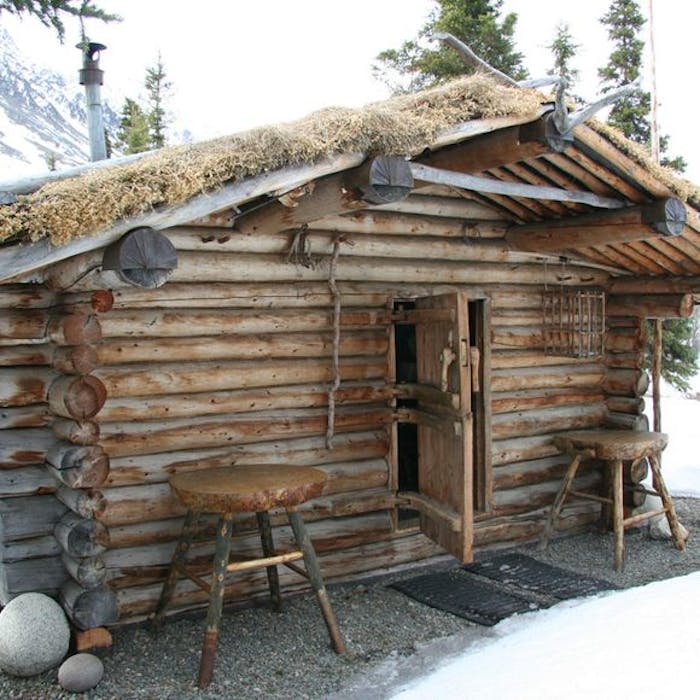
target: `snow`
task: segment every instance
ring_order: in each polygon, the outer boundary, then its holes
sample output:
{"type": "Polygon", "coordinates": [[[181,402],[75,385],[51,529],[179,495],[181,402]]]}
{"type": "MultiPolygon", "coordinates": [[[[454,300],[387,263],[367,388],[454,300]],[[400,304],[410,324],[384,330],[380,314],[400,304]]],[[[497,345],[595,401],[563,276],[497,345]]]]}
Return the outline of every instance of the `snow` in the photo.
{"type": "MultiPolygon", "coordinates": [[[[700,572],[626,590],[606,593],[596,597],[566,601],[549,609],[512,617],[476,636],[466,637],[446,647],[444,640],[421,650],[417,677],[397,687],[397,678],[406,678],[406,669],[399,670],[399,663],[392,659],[383,667],[384,681],[378,681],[370,697],[390,697],[399,700],[454,699],[470,696],[482,700],[544,700],[606,698],[618,700],[680,696],[689,697],[698,683],[697,663],[700,640],[700,607],[698,603],[700,572]]],[[[662,428],[671,438],[661,461],[665,479],[673,495],[700,498],[700,445],[698,429],[700,425],[700,376],[695,376],[691,390],[686,396],[664,383],[662,390],[662,428]]],[[[647,413],[651,419],[651,396],[647,399],[647,413]]]]}
{"type": "Polygon", "coordinates": [[[410,700],[463,698],[467,695],[482,700],[528,700],[610,698],[621,700],[636,698],[687,697],[697,684],[697,650],[700,646],[700,607],[697,603],[700,584],[700,571],[692,574],[590,599],[568,601],[544,611],[517,616],[504,621],[494,628],[498,639],[480,644],[421,679],[400,690],[389,697],[410,700]]]}

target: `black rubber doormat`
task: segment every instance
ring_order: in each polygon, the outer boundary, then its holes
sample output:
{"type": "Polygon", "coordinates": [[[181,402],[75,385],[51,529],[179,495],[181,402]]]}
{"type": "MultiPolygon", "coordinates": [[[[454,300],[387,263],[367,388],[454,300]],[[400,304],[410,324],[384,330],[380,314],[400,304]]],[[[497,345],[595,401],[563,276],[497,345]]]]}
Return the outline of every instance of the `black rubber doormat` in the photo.
{"type": "Polygon", "coordinates": [[[490,559],[464,566],[464,570],[525,591],[562,600],[591,595],[619,588],[610,582],[575,573],[565,569],[547,564],[520,553],[506,553],[490,559]]]}
{"type": "Polygon", "coordinates": [[[446,611],[482,625],[491,626],[512,615],[538,609],[540,606],[530,598],[504,591],[488,580],[482,580],[459,569],[423,575],[391,584],[393,588],[418,601],[434,608],[446,611]]]}
{"type": "Polygon", "coordinates": [[[485,626],[491,626],[512,615],[545,608],[567,599],[590,595],[619,588],[612,583],[579,574],[541,562],[520,553],[507,553],[453,570],[423,575],[391,584],[393,588],[424,604],[456,615],[485,626]]]}

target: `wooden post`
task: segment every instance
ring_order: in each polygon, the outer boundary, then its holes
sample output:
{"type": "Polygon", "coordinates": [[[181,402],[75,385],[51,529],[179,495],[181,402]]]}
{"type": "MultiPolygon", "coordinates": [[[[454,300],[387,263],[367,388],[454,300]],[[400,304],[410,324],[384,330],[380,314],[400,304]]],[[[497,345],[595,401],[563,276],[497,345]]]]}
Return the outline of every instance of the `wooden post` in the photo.
{"type": "Polygon", "coordinates": [[[653,400],[653,428],[655,432],[661,432],[661,403],[660,386],[662,355],[662,339],[663,335],[662,324],[662,319],[655,319],[654,324],[654,336],[652,366],[653,400]]]}

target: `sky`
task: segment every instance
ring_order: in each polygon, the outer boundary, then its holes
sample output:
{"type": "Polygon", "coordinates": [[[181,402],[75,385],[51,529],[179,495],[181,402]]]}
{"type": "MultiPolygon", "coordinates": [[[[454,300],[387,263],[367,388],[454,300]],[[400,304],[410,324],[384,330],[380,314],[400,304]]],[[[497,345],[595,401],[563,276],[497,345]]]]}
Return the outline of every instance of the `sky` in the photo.
{"type": "MultiPolygon", "coordinates": [[[[380,50],[399,46],[404,39],[413,38],[434,5],[431,0],[355,0],[351,4],[326,0],[256,0],[252,1],[200,0],[193,4],[166,0],[99,0],[98,5],[123,16],[123,22],[109,25],[89,20],[87,27],[90,38],[109,46],[102,56],[106,87],[119,101],[126,95],[138,97],[146,68],[154,63],[159,51],[173,86],[171,110],[176,117],[175,131],[187,130],[198,140],[266,124],[290,120],[326,106],[357,106],[388,97],[388,89],[372,76],[372,61],[380,50]]],[[[686,49],[697,41],[695,34],[700,18],[700,4],[686,0],[654,0],[660,129],[671,136],[671,154],[682,153],[691,165],[687,176],[700,182],[700,148],[694,134],[693,111],[698,101],[697,92],[687,84],[683,62],[686,49]]],[[[516,40],[532,76],[544,75],[550,63],[549,45],[559,22],[568,22],[575,41],[581,45],[577,63],[583,79],[577,91],[590,99],[598,92],[597,69],[606,62],[610,47],[599,20],[609,6],[609,0],[504,0],[503,9],[519,14],[516,40]]],[[[77,22],[69,23],[65,44],[61,47],[52,31],[30,18],[20,20],[3,15],[2,21],[23,48],[42,61],[75,77],[80,58],[74,46],[79,39],[77,22]]],[[[645,11],[650,0],[640,0],[645,11]]]]}

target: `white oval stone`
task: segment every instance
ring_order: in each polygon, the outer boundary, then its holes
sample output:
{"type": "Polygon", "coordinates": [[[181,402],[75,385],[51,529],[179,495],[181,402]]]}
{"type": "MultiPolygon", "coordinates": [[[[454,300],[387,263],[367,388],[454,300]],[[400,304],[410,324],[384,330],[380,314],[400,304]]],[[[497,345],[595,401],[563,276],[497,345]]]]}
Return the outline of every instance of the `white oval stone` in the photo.
{"type": "Polygon", "coordinates": [[[39,593],[25,593],[11,600],[0,613],[0,668],[11,675],[22,676],[32,676],[54,667],[60,663],[68,651],[70,636],[70,629],[65,615],[60,605],[50,597],[39,593]]]}
{"type": "Polygon", "coordinates": [[[60,667],[58,673],[58,681],[62,688],[69,691],[76,692],[82,692],[95,687],[102,679],[104,672],[104,668],[100,659],[92,654],[84,653],[80,653],[67,658],[60,667]]]}

